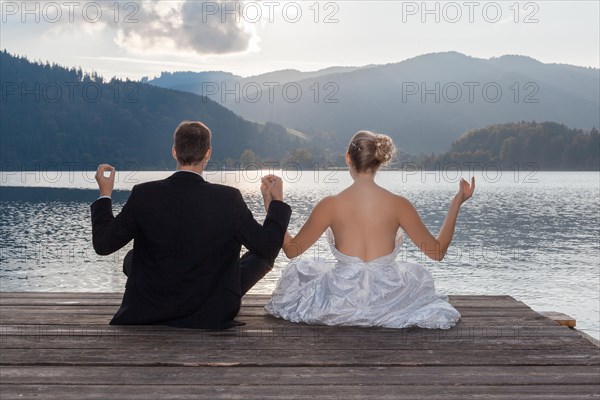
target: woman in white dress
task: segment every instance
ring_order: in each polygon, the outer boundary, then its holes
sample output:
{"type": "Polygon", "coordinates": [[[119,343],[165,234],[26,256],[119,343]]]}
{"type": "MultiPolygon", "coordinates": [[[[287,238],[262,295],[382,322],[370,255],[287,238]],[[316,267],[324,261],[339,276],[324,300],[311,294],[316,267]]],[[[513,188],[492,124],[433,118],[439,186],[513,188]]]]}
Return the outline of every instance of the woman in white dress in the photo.
{"type": "Polygon", "coordinates": [[[460,180],[458,192],[452,200],[442,227],[436,238],[431,234],[420,218],[414,206],[406,199],[382,188],[375,183],[374,177],[380,166],[389,163],[395,151],[391,137],[361,130],[352,139],[347,150],[346,159],[354,183],[337,195],[326,197],[315,206],[309,218],[294,238],[287,232],[283,247],[285,254],[291,259],[265,308],[272,315],[292,321],[313,324],[371,326],[398,328],[413,326],[447,329],[455,325],[461,315],[448,301],[447,295],[436,294],[433,280],[429,271],[419,264],[395,261],[402,239],[400,227],[425,255],[438,261],[443,259],[452,239],[459,210],[462,204],[472,196],[475,186],[474,177],[470,185],[464,180],[460,180]],[[298,257],[311,247],[325,231],[335,260],[298,257]]]}

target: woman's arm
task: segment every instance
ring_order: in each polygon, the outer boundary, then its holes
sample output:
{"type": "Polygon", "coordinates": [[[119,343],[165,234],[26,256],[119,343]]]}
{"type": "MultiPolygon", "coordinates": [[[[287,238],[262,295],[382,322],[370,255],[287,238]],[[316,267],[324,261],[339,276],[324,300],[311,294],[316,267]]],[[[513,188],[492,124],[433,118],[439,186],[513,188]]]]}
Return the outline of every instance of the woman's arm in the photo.
{"type": "Polygon", "coordinates": [[[418,213],[412,204],[404,198],[400,198],[399,217],[400,224],[403,229],[419,249],[430,258],[439,261],[443,259],[452,240],[459,211],[462,204],[472,196],[475,188],[475,181],[473,176],[470,186],[466,181],[461,179],[459,186],[459,191],[452,200],[447,214],[443,224],[436,238],[434,238],[422,221],[418,213]]]}
{"type": "Polygon", "coordinates": [[[302,254],[316,242],[323,233],[331,224],[333,207],[332,203],[333,199],[327,196],[316,205],[308,219],[294,238],[287,232],[286,232],[282,248],[289,259],[294,258],[302,254]]]}

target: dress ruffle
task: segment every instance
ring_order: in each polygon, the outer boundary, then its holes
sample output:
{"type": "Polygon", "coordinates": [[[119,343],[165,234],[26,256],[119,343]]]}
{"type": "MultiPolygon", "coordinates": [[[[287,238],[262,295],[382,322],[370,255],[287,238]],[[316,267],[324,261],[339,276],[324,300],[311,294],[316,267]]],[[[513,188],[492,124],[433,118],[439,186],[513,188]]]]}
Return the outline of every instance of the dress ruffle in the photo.
{"type": "Polygon", "coordinates": [[[265,309],[270,314],[290,321],[314,324],[364,326],[377,326],[393,328],[403,328],[413,326],[435,329],[449,329],[461,318],[460,314],[448,301],[447,296],[436,293],[432,276],[428,270],[420,264],[395,261],[402,241],[402,236],[398,234],[394,251],[387,255],[365,263],[358,257],[347,256],[336,249],[332,232],[328,228],[326,235],[335,259],[300,259],[291,261],[285,269],[265,309]]]}

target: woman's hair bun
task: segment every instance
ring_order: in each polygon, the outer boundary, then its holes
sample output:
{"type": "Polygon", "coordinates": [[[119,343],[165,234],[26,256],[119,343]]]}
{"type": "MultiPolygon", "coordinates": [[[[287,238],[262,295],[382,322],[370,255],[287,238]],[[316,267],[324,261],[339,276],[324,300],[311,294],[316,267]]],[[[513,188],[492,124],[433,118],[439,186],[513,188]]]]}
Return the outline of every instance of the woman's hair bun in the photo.
{"type": "Polygon", "coordinates": [[[392,159],[395,154],[395,147],[392,140],[389,136],[381,134],[377,134],[370,131],[359,131],[352,138],[348,148],[348,152],[352,164],[357,172],[376,171],[382,165],[387,165],[392,159]]]}
{"type": "Polygon", "coordinates": [[[382,165],[387,165],[392,159],[394,155],[395,151],[395,147],[391,138],[387,135],[377,134],[375,138],[376,149],[375,154],[375,158],[380,161],[382,165]]]}

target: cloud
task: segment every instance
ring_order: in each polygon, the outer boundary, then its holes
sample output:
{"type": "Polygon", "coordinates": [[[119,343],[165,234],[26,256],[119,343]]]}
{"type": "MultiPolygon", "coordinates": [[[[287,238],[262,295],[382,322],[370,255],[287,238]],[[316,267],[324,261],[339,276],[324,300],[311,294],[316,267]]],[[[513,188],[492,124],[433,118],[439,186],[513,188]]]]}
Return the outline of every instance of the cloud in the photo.
{"type": "MultiPolygon", "coordinates": [[[[93,1],[71,2],[70,9],[63,5],[63,15],[58,24],[51,25],[51,31],[60,32],[70,28],[85,32],[109,31],[114,37],[116,45],[134,54],[163,54],[194,53],[200,55],[214,55],[244,52],[253,48],[257,41],[256,26],[243,17],[244,1],[201,1],[195,0],[173,1],[168,0],[156,1],[121,1],[93,1]]],[[[62,3],[43,1],[41,11],[45,8],[44,4],[60,4],[62,3]]]]}
{"type": "Polygon", "coordinates": [[[220,2],[188,0],[177,2],[166,1],[152,2],[143,1],[135,3],[138,7],[134,10],[130,2],[121,2],[123,7],[129,7],[130,16],[115,24],[117,31],[115,40],[118,45],[134,53],[192,52],[200,55],[237,53],[248,50],[256,34],[254,27],[247,23],[241,14],[243,4],[238,1],[218,1],[220,2]],[[132,22],[133,18],[139,22],[132,22]]]}

